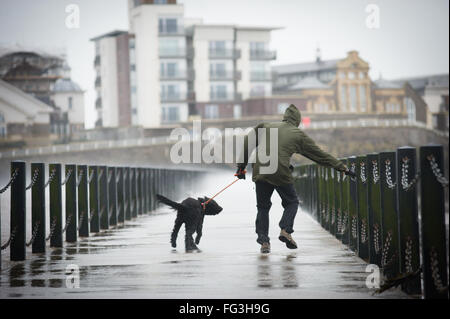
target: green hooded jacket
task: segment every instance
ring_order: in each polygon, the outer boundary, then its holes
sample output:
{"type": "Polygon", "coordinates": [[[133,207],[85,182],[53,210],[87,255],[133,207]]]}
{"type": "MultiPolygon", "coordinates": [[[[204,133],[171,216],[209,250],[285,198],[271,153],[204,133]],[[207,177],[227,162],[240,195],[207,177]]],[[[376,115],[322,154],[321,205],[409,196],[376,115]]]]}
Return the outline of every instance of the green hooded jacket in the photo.
{"type": "MultiPolygon", "coordinates": [[[[285,184],[292,184],[294,181],[290,167],[290,161],[291,157],[294,153],[298,153],[319,164],[325,166],[332,167],[343,172],[347,168],[342,162],[320,149],[311,138],[298,128],[301,121],[301,113],[292,103],[286,110],[282,122],[261,123],[254,128],[255,137],[256,142],[253,147],[257,146],[259,148],[263,147],[262,154],[270,155],[270,128],[274,128],[278,129],[278,165],[275,172],[271,174],[264,174],[260,173],[260,168],[270,166],[266,159],[262,164],[257,154],[253,169],[253,174],[252,179],[254,182],[259,181],[264,181],[277,186],[285,184]],[[261,137],[258,138],[258,129],[266,129],[266,141],[264,150],[264,145],[260,145],[258,141],[261,137]]],[[[244,151],[238,161],[238,167],[245,168],[248,163],[248,156],[253,150],[251,146],[249,148],[249,134],[244,137],[244,151]]]]}

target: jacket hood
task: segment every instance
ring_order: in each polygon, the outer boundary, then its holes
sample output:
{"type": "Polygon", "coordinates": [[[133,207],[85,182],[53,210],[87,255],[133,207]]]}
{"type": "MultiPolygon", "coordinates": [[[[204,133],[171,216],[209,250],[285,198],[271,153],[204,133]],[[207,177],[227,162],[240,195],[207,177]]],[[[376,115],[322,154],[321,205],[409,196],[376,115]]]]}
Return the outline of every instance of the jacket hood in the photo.
{"type": "Polygon", "coordinates": [[[297,127],[300,125],[301,119],[301,114],[300,112],[295,105],[291,104],[286,110],[284,114],[283,121],[287,122],[297,127]]]}

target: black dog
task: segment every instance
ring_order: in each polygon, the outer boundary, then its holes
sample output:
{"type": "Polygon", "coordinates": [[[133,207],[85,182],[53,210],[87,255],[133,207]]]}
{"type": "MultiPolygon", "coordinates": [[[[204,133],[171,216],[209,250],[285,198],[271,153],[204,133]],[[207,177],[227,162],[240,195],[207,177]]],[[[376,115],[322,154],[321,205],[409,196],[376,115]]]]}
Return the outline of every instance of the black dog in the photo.
{"type": "Polygon", "coordinates": [[[202,233],[203,220],[205,215],[218,215],[223,209],[213,200],[206,204],[205,208],[204,210],[202,204],[209,200],[207,197],[195,199],[190,197],[184,200],[180,203],[177,203],[161,195],[157,194],[156,196],[159,201],[169,206],[178,212],[177,213],[174,227],[171,236],[171,245],[175,249],[178,232],[183,223],[185,224],[185,246],[187,252],[195,250],[199,250],[195,244],[199,244],[202,233]],[[193,235],[195,231],[197,234],[194,244],[193,235]]]}

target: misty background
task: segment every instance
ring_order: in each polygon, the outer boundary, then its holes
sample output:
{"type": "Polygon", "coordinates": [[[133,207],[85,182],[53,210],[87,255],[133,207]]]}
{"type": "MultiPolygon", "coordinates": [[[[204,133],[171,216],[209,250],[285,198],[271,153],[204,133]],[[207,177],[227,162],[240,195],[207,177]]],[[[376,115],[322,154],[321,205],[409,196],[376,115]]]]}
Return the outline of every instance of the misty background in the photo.
{"type": "MultiPolygon", "coordinates": [[[[272,49],[277,50],[277,58],[273,65],[311,61],[315,60],[315,50],[320,47],[323,59],[343,58],[349,50],[357,50],[362,58],[370,62],[370,77],[375,80],[381,75],[387,79],[447,73],[449,69],[449,0],[379,0],[375,1],[353,0],[338,1],[328,0],[281,0],[277,1],[265,0],[177,0],[185,5],[185,17],[202,18],[204,23],[267,26],[277,26],[283,29],[272,32],[272,49]],[[369,29],[366,25],[367,14],[366,9],[368,4],[376,4],[380,9],[380,29],[369,29]]],[[[127,0],[16,0],[0,2],[0,46],[19,44],[23,46],[39,47],[44,50],[65,52],[72,71],[72,79],[85,90],[86,120],[86,128],[93,128],[95,119],[95,95],[94,44],[89,39],[112,30],[128,30],[128,21],[127,0]],[[77,4],[80,10],[80,29],[69,29],[65,26],[66,8],[68,4],[77,4]]]]}

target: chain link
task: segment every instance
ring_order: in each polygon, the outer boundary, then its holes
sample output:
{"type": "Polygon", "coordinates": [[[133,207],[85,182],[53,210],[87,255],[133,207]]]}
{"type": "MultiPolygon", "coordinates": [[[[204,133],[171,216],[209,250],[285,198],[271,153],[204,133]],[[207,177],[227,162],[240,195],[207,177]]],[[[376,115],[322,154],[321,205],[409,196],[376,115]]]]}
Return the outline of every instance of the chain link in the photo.
{"type": "Polygon", "coordinates": [[[84,170],[82,169],[80,169],[80,173],[77,178],[76,185],[78,187],[80,185],[84,175],[84,170]]]}
{"type": "Polygon", "coordinates": [[[13,183],[17,177],[19,173],[19,169],[17,167],[12,174],[10,179],[8,183],[1,189],[0,190],[0,194],[3,194],[13,183]]]}
{"type": "Polygon", "coordinates": [[[5,250],[14,240],[17,228],[17,226],[16,226],[11,233],[9,238],[7,242],[3,245],[1,246],[1,250],[5,250]]]}
{"type": "Polygon", "coordinates": [[[342,225],[341,230],[341,234],[344,234],[346,232],[348,225],[348,214],[347,212],[343,212],[342,225]]]}
{"type": "Polygon", "coordinates": [[[405,262],[405,269],[406,273],[410,273],[413,272],[412,259],[412,252],[413,242],[411,237],[409,236],[407,236],[405,244],[405,258],[404,256],[405,262]]]}
{"type": "Polygon", "coordinates": [[[54,232],[56,228],[57,218],[55,217],[53,217],[51,227],[50,225],[50,230],[49,234],[46,238],[46,242],[47,241],[52,237],[54,232]]]}
{"type": "Polygon", "coordinates": [[[434,156],[434,155],[430,154],[432,155],[427,156],[427,158],[429,161],[432,171],[436,178],[439,183],[444,187],[448,187],[449,182],[448,181],[442,173],[438,165],[434,156]]]}
{"type": "Polygon", "coordinates": [[[434,285],[439,292],[444,292],[448,290],[448,286],[444,286],[441,279],[439,270],[439,266],[438,255],[433,245],[431,248],[430,254],[430,258],[431,274],[433,281],[434,285]]]}
{"type": "Polygon", "coordinates": [[[79,222],[79,224],[77,228],[78,232],[80,230],[84,221],[85,215],[86,217],[86,213],[84,210],[82,213],[81,211],[79,222]]]}
{"type": "Polygon", "coordinates": [[[25,244],[27,245],[25,246],[29,246],[32,245],[37,235],[39,229],[40,221],[37,221],[35,224],[33,229],[31,238],[29,242],[25,244]]]}
{"type": "Polygon", "coordinates": [[[358,228],[357,225],[357,218],[354,216],[352,216],[351,229],[351,233],[353,238],[356,239],[358,237],[357,228],[358,228]]]}
{"type": "Polygon", "coordinates": [[[72,214],[69,214],[67,217],[66,223],[62,231],[62,234],[65,233],[72,220],[72,214]]]}
{"type": "Polygon", "coordinates": [[[379,175],[378,166],[378,162],[376,160],[372,160],[372,172],[373,184],[377,184],[380,178],[379,175]]]}
{"type": "Polygon", "coordinates": [[[73,169],[70,168],[67,172],[66,178],[65,179],[62,183],[61,186],[62,184],[62,186],[66,184],[71,176],[73,169]]]}
{"type": "Polygon", "coordinates": [[[89,177],[88,178],[88,182],[89,184],[92,180],[94,175],[94,171],[92,170],[89,177]]]}
{"type": "Polygon", "coordinates": [[[374,248],[376,255],[378,255],[380,251],[380,229],[378,225],[379,224],[374,224],[374,248]]]}
{"type": "Polygon", "coordinates": [[[91,222],[93,217],[94,217],[95,213],[95,210],[93,210],[90,212],[89,223],[91,222]]]}
{"type": "Polygon", "coordinates": [[[367,240],[367,223],[365,219],[364,218],[361,222],[361,243],[363,243],[364,244],[367,240]]]}
{"type": "Polygon", "coordinates": [[[386,183],[389,189],[391,189],[395,188],[396,185],[397,184],[392,181],[392,170],[391,163],[389,159],[386,159],[385,162],[385,167],[386,183]]]}
{"type": "Polygon", "coordinates": [[[367,182],[366,171],[366,167],[364,162],[360,162],[360,178],[362,183],[365,184],[367,182]]]}
{"type": "Polygon", "coordinates": [[[54,178],[56,174],[56,170],[57,169],[53,168],[50,173],[50,175],[48,181],[45,183],[44,188],[47,187],[54,178]]]}
{"type": "Polygon", "coordinates": [[[393,253],[391,258],[388,262],[388,255],[390,248],[392,240],[392,231],[389,230],[386,237],[383,249],[382,254],[381,264],[383,268],[385,268],[393,262],[395,255],[395,253],[393,253]]]}
{"type": "Polygon", "coordinates": [[[26,187],[26,190],[28,190],[32,188],[36,182],[39,175],[39,169],[37,168],[35,168],[30,184],[26,187]]]}

